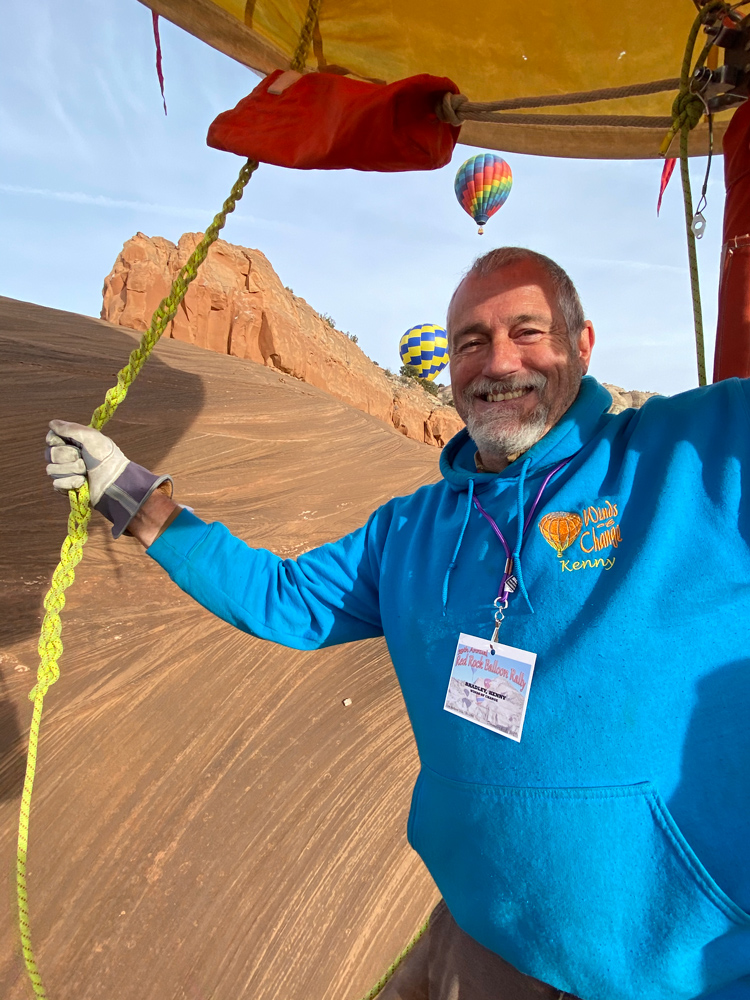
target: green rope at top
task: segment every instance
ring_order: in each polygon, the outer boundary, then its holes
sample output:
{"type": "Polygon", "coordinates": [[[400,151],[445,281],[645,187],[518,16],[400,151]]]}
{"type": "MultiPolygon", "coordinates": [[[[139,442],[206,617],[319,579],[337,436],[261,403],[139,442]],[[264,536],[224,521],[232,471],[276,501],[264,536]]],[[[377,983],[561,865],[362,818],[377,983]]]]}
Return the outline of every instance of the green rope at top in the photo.
{"type": "MultiPolygon", "coordinates": [[[[58,661],[63,651],[61,614],[66,602],[65,591],[75,580],[75,569],[82,557],[91,513],[88,486],[85,482],[81,490],[69,492],[70,510],[67,535],[61,549],[61,558],[53,574],[50,588],[44,599],[45,612],[38,647],[40,658],[36,684],[29,695],[34,707],[29,734],[26,770],[20,808],[16,866],[19,927],[22,952],[33,991],[38,1000],[48,1000],[32,947],[26,869],[31,805],[44,696],[60,675],[58,661]]],[[[131,353],[127,364],[118,372],[116,384],[107,391],[104,402],[93,412],[90,427],[101,430],[112,417],[181,304],[200,267],[225,224],[227,215],[233,211],[258,163],[249,159],[243,166],[229,196],[173,283],[169,295],[161,302],[139,344],[131,353]]],[[[310,0],[291,65],[292,70],[303,72],[322,0],[310,0]]]]}
{"type": "Polygon", "coordinates": [[[688,149],[690,132],[700,121],[706,109],[703,100],[690,90],[690,81],[695,70],[704,64],[713,42],[710,38],[704,46],[691,71],[691,62],[698,34],[702,26],[716,19],[730,9],[724,0],[712,0],[701,9],[691,27],[687,41],[681,70],[679,91],[673,102],[672,111],[673,123],[661,146],[661,153],[666,156],[672,141],[678,132],[680,133],[680,168],[682,184],[695,333],[696,355],[699,386],[707,384],[702,310],[695,234],[692,227],[694,216],[689,170],[688,149]]]}
{"type": "MultiPolygon", "coordinates": [[[[20,807],[16,870],[19,925],[22,952],[32,988],[37,1000],[48,1000],[32,947],[26,871],[31,803],[44,698],[49,688],[60,676],[58,661],[63,651],[61,614],[66,602],[65,591],[75,580],[75,569],[82,557],[91,513],[87,483],[79,490],[69,492],[70,510],[67,536],[61,548],[61,558],[53,574],[50,588],[44,599],[45,612],[38,647],[40,658],[36,684],[29,695],[34,704],[28,743],[27,765],[20,807]]],[[[91,415],[90,426],[100,430],[111,419],[178,309],[208,253],[258,165],[256,161],[248,160],[242,167],[227,199],[173,283],[169,294],[158,306],[138,346],[131,352],[127,364],[118,372],[116,383],[107,391],[104,402],[91,415]]],[[[322,0],[310,0],[290,69],[303,72],[322,0]]],[[[367,1000],[373,1000],[427,929],[428,920],[367,995],[367,1000]]]]}
{"type": "MultiPolygon", "coordinates": [[[[70,492],[70,511],[67,536],[62,547],[60,560],[53,574],[50,588],[44,599],[45,616],[42,623],[38,647],[40,658],[36,684],[29,696],[34,705],[28,743],[27,764],[20,809],[16,867],[19,926],[23,956],[34,993],[39,1000],[46,1000],[47,996],[32,948],[26,871],[31,802],[36,766],[43,700],[48,689],[60,676],[58,661],[63,651],[61,614],[66,602],[65,591],[75,580],[75,568],[82,558],[91,513],[88,484],[84,483],[80,490],[70,492]]],[[[104,403],[94,411],[89,425],[100,430],[111,418],[175,314],[198,270],[226,222],[226,217],[235,207],[258,164],[248,160],[243,166],[229,196],[175,280],[168,296],[161,302],[139,344],[131,353],[127,364],[118,372],[116,384],[107,391],[104,403]]]]}
{"type": "Polygon", "coordinates": [[[290,69],[300,73],[304,72],[308,53],[311,45],[313,32],[319,17],[322,0],[309,0],[307,11],[300,33],[298,43],[290,64],[290,69]]]}

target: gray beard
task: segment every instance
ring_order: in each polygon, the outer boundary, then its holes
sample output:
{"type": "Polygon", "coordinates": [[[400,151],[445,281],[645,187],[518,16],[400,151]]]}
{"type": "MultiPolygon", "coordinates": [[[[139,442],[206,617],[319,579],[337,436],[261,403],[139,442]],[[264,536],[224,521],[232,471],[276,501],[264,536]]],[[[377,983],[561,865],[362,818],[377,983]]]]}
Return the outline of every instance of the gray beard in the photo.
{"type": "Polygon", "coordinates": [[[476,444],[481,455],[486,458],[490,456],[502,459],[525,452],[535,444],[544,436],[548,411],[548,407],[539,407],[531,419],[521,426],[506,428],[489,425],[476,419],[472,413],[467,420],[467,429],[471,438],[476,444]]]}
{"type": "Polygon", "coordinates": [[[463,400],[466,416],[467,431],[483,456],[503,459],[526,451],[543,437],[550,408],[548,403],[541,401],[531,415],[521,424],[515,419],[478,417],[470,404],[475,396],[510,391],[531,385],[541,393],[546,385],[547,379],[539,373],[501,381],[477,379],[464,391],[463,400]]]}

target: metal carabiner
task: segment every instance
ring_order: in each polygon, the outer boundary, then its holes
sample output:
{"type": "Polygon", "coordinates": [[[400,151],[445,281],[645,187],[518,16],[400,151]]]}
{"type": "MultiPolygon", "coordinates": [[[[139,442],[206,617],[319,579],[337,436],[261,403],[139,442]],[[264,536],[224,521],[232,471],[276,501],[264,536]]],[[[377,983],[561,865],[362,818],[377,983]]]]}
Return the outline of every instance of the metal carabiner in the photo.
{"type": "Polygon", "coordinates": [[[495,628],[490,643],[490,652],[493,656],[495,651],[491,644],[498,641],[499,631],[504,619],[504,611],[507,610],[508,604],[507,596],[506,598],[498,596],[493,603],[496,610],[494,618],[495,624],[495,628]]]}

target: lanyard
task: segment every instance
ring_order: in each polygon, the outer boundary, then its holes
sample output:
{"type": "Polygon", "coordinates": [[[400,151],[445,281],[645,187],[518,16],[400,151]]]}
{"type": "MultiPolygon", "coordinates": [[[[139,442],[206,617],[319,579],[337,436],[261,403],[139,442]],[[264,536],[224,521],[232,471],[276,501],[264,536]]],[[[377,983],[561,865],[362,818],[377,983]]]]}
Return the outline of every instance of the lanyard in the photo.
{"type": "MultiPolygon", "coordinates": [[[[501,530],[489,513],[485,510],[475,495],[472,501],[480,514],[486,519],[501,542],[506,555],[506,562],[498,591],[498,595],[494,602],[495,612],[495,627],[491,642],[497,642],[500,627],[504,619],[504,612],[507,608],[509,595],[516,590],[518,581],[513,574],[514,561],[508,544],[501,530]]],[[[572,455],[557,465],[546,477],[542,483],[526,518],[519,548],[519,554],[532,520],[546,488],[553,476],[568,464],[576,455],[572,455]]]]}

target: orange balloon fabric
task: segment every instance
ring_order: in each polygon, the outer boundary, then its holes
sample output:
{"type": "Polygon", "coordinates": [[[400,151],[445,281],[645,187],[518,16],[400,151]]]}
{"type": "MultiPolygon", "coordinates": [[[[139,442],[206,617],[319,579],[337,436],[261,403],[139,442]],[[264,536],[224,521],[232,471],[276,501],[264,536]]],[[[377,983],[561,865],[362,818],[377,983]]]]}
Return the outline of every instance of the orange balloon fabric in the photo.
{"type": "Polygon", "coordinates": [[[332,74],[312,73],[304,75],[278,96],[267,90],[282,73],[278,70],[270,75],[232,110],[220,114],[209,128],[207,145],[263,162],[300,169],[350,169],[387,172],[436,169],[449,163],[460,129],[440,120],[434,110],[446,92],[459,93],[458,87],[450,79],[422,74],[387,85],[366,82],[332,74]]]}

